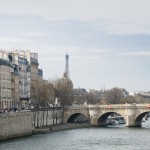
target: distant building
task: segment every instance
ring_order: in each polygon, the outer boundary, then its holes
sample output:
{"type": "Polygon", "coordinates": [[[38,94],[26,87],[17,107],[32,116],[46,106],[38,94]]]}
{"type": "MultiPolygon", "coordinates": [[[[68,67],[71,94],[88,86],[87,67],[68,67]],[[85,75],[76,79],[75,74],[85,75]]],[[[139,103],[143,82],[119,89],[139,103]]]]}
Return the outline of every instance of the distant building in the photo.
{"type": "Polygon", "coordinates": [[[131,91],[130,90],[129,95],[134,96],[139,94],[145,96],[150,96],[150,91],[131,91]]]}
{"type": "Polygon", "coordinates": [[[12,65],[9,61],[5,60],[4,60],[0,58],[0,108],[4,108],[11,107],[13,104],[12,98],[11,83],[11,79],[12,65]]]}
{"type": "Polygon", "coordinates": [[[58,81],[57,86],[58,84],[58,88],[64,88],[64,87],[69,89],[73,89],[73,84],[69,76],[69,56],[67,53],[65,56],[65,71],[63,75],[63,77],[61,77],[58,81]]]}
{"type": "Polygon", "coordinates": [[[128,93],[124,88],[121,88],[122,93],[124,97],[130,96],[129,95],[129,91],[128,93]]]}
{"type": "Polygon", "coordinates": [[[86,89],[82,88],[77,88],[73,89],[74,100],[74,104],[83,104],[87,102],[87,96],[86,98],[88,91],[87,93],[86,89]]]}
{"type": "Polygon", "coordinates": [[[104,98],[105,90],[100,90],[90,89],[89,92],[89,94],[93,94],[95,98],[94,98],[97,103],[100,103],[103,98],[104,98]]]}
{"type": "Polygon", "coordinates": [[[130,91],[129,94],[130,96],[134,96],[138,94],[138,92],[136,91],[130,91]]]}

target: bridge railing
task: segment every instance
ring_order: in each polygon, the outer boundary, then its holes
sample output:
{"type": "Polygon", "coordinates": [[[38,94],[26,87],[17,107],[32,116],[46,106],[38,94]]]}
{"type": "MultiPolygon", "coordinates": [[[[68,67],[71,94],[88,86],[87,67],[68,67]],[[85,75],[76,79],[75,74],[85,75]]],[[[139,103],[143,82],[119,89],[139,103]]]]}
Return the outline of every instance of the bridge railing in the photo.
{"type": "Polygon", "coordinates": [[[121,109],[130,108],[136,108],[140,109],[141,107],[141,109],[146,108],[150,108],[150,104],[138,104],[132,103],[134,104],[116,104],[102,105],[88,105],[88,108],[123,108],[121,109]]]}
{"type": "Polygon", "coordinates": [[[94,109],[98,108],[96,109],[100,108],[105,109],[109,108],[109,109],[113,108],[116,109],[114,108],[118,109],[117,108],[121,109],[132,108],[142,109],[149,108],[150,110],[150,104],[146,103],[148,104],[143,103],[145,104],[138,104],[132,103],[134,104],[115,104],[101,105],[96,104],[96,105],[87,104],[85,105],[86,104],[82,105],[77,105],[69,106],[68,109],[84,109],[85,108],[89,109],[96,108],[94,109]]]}

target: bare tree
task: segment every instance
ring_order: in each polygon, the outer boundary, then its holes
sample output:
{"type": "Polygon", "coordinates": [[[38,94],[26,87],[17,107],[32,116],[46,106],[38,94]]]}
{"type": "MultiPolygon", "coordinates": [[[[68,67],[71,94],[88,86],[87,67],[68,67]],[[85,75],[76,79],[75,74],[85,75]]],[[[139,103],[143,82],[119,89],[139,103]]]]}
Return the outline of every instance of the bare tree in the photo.
{"type": "Polygon", "coordinates": [[[53,84],[49,82],[47,84],[47,97],[48,103],[54,104],[55,99],[54,95],[55,89],[53,84]]]}
{"type": "Polygon", "coordinates": [[[48,82],[49,81],[38,79],[37,80],[33,80],[35,81],[31,83],[31,95],[32,103],[38,107],[41,106],[45,107],[46,106],[50,103],[54,103],[54,89],[53,84],[48,82]]]}
{"type": "Polygon", "coordinates": [[[145,102],[149,103],[149,99],[147,102],[145,98],[143,98],[145,97],[140,94],[138,94],[134,96],[135,100],[135,103],[147,103],[145,102]]]}
{"type": "Polygon", "coordinates": [[[61,106],[64,106],[62,107],[69,105],[71,105],[73,102],[73,86],[72,82],[66,75],[65,73],[64,76],[64,77],[59,80],[58,80],[56,89],[57,97],[59,98],[61,106]]]}
{"type": "Polygon", "coordinates": [[[71,105],[72,105],[73,101],[73,95],[72,91],[67,89],[68,88],[64,88],[62,89],[58,89],[57,94],[58,97],[60,101],[61,106],[64,107],[71,105]]]}
{"type": "Polygon", "coordinates": [[[66,108],[67,110],[67,106],[72,105],[73,101],[73,86],[72,82],[66,75],[65,73],[64,76],[60,79],[58,80],[56,88],[56,94],[55,96],[59,99],[62,109],[62,124],[63,122],[64,112],[66,108]]]}
{"type": "Polygon", "coordinates": [[[121,104],[129,103],[128,104],[136,103],[136,101],[135,97],[131,96],[126,96],[128,97],[122,97],[120,101],[121,104]]]}
{"type": "Polygon", "coordinates": [[[39,100],[39,91],[40,83],[37,77],[36,79],[32,80],[31,83],[31,102],[35,107],[35,105],[38,106],[39,100]]]}
{"type": "Polygon", "coordinates": [[[99,101],[98,100],[95,94],[91,92],[90,92],[86,94],[87,99],[87,103],[91,104],[95,104],[99,101]]]}
{"type": "Polygon", "coordinates": [[[118,104],[122,103],[121,100],[122,97],[124,97],[122,90],[118,88],[113,88],[111,89],[105,93],[103,102],[107,104],[118,104]]]}
{"type": "Polygon", "coordinates": [[[88,92],[83,88],[75,88],[77,89],[73,89],[73,103],[76,104],[80,104],[78,105],[83,104],[86,102],[87,102],[87,94],[88,92]]]}
{"type": "Polygon", "coordinates": [[[43,107],[47,107],[49,104],[54,103],[54,89],[53,84],[48,82],[49,81],[43,80],[41,83],[41,85],[39,89],[40,96],[40,100],[41,104],[43,107]]]}

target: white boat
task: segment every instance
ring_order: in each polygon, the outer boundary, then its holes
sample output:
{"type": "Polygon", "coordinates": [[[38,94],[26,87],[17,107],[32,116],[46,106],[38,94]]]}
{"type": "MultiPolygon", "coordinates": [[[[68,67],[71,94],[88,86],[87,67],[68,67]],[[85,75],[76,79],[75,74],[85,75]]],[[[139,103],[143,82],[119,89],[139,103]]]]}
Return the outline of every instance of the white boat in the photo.
{"type": "Polygon", "coordinates": [[[125,121],[122,116],[117,116],[113,117],[108,117],[107,121],[107,125],[112,125],[125,124],[125,121]]]}
{"type": "Polygon", "coordinates": [[[120,123],[116,120],[107,120],[107,125],[118,125],[120,123]]]}

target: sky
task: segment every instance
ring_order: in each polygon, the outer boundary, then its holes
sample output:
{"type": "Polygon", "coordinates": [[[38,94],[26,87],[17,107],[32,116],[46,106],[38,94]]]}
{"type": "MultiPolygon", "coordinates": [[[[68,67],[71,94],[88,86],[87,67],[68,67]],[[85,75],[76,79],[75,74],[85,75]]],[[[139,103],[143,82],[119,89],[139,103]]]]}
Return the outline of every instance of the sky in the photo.
{"type": "Polygon", "coordinates": [[[0,49],[7,50],[12,50],[16,49],[21,50],[29,50],[38,53],[39,61],[39,67],[43,69],[44,75],[44,79],[49,80],[62,77],[65,69],[65,57],[66,51],[69,55],[69,68],[70,78],[74,84],[74,88],[78,88],[95,89],[99,90],[104,89],[110,89],[114,87],[124,88],[128,91],[150,91],[150,23],[150,0],[21,0],[0,0],[0,49]]]}

